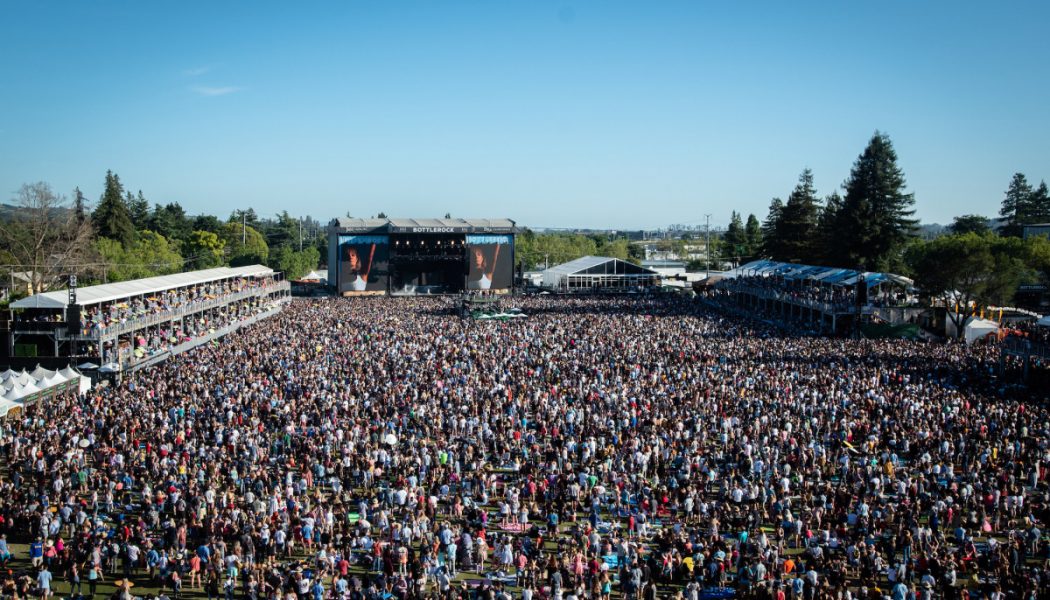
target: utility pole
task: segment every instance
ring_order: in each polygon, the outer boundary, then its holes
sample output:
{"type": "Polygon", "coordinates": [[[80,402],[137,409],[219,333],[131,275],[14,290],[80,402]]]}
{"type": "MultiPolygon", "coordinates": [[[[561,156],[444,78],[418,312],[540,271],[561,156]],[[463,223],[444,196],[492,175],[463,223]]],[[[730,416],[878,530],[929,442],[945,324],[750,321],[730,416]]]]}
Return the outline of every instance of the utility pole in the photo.
{"type": "Polygon", "coordinates": [[[299,251],[302,252],[303,246],[302,220],[301,216],[299,219],[299,251]]]}
{"type": "Polygon", "coordinates": [[[242,212],[242,246],[246,246],[246,214],[242,212]]]}
{"type": "Polygon", "coordinates": [[[710,214],[705,214],[706,224],[705,222],[706,240],[705,244],[706,266],[706,278],[710,279],[710,259],[711,255],[710,248],[710,214]]]}

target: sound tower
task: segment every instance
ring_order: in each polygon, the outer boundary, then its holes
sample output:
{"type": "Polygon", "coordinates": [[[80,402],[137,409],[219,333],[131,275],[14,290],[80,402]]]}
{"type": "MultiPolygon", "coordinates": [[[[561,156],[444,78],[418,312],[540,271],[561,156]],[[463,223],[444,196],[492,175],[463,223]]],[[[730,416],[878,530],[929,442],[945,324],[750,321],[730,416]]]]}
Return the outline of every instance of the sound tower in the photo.
{"type": "Polygon", "coordinates": [[[856,305],[859,307],[866,305],[868,301],[868,288],[865,280],[861,280],[856,283],[855,293],[856,299],[856,305]]]}
{"type": "Polygon", "coordinates": [[[76,335],[80,333],[82,326],[81,306],[77,304],[72,304],[67,309],[67,321],[68,331],[70,335],[76,335]]]}

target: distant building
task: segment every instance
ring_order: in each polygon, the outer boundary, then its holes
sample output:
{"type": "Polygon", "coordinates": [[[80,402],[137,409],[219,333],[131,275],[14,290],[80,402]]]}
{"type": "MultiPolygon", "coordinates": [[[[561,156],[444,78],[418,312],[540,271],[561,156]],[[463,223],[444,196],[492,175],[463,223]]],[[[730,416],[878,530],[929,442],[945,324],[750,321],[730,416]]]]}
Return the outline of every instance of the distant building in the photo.
{"type": "Polygon", "coordinates": [[[1023,226],[1023,238],[1026,239],[1033,236],[1046,236],[1050,237],[1050,223],[1042,223],[1040,224],[1031,224],[1023,226]]]}

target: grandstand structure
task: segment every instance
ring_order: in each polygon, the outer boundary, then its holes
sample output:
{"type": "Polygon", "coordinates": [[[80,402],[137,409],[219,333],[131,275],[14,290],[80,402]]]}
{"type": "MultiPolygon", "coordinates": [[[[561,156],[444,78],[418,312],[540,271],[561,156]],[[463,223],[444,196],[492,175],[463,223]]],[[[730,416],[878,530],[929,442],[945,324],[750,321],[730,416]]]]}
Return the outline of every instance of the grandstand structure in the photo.
{"type": "Polygon", "coordinates": [[[842,333],[850,331],[863,321],[875,318],[884,322],[899,323],[915,316],[921,309],[903,309],[910,295],[914,282],[909,278],[890,273],[857,271],[850,269],[779,262],[768,260],[757,260],[720,274],[717,281],[711,282],[714,289],[730,296],[735,304],[748,311],[758,311],[777,316],[782,320],[799,322],[828,333],[842,333]]]}
{"type": "Polygon", "coordinates": [[[290,298],[290,285],[280,274],[261,264],[237,267],[223,267],[149,278],[77,288],[75,278],[70,278],[70,289],[36,294],[12,303],[2,327],[4,336],[2,347],[8,365],[15,367],[38,364],[54,366],[98,362],[103,370],[120,373],[136,370],[228,334],[246,325],[277,314],[290,298]]]}

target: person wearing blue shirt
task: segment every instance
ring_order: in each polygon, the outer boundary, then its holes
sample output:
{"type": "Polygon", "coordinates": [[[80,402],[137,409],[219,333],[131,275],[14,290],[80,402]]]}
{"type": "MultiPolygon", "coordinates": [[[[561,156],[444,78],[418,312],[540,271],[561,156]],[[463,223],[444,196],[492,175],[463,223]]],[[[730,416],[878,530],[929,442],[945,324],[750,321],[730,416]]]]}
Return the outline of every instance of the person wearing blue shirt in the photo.
{"type": "Polygon", "coordinates": [[[43,544],[41,538],[37,537],[30,545],[29,549],[29,553],[33,567],[39,567],[43,562],[43,544]]]}

